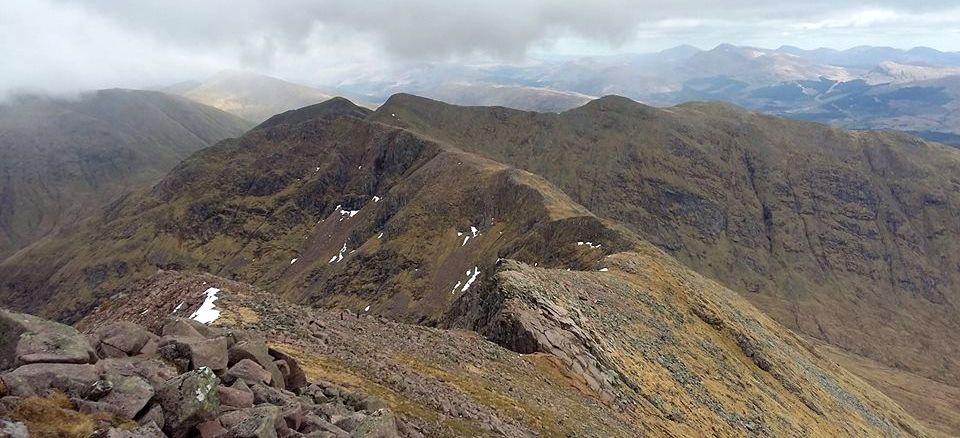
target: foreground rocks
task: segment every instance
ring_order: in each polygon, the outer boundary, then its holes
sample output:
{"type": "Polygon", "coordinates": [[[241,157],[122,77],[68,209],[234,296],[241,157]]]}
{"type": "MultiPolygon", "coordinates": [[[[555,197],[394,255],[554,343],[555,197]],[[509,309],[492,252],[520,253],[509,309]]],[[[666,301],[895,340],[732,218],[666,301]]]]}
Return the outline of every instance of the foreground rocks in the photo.
{"type": "Polygon", "coordinates": [[[72,328],[28,315],[0,310],[0,437],[53,436],[76,437],[259,437],[400,437],[403,423],[378,400],[328,383],[309,383],[300,365],[291,356],[268,347],[262,338],[244,331],[219,329],[185,319],[173,318],[156,334],[130,322],[115,322],[101,327],[88,336],[72,328]]]}

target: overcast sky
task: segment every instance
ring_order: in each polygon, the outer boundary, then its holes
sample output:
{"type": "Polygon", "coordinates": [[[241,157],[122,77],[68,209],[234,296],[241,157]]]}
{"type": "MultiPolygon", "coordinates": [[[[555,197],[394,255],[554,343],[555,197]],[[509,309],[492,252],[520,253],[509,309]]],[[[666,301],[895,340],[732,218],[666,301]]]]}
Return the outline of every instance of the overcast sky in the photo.
{"type": "Polygon", "coordinates": [[[19,89],[58,91],[118,86],[143,87],[208,76],[221,69],[247,69],[312,84],[332,84],[363,71],[376,70],[406,62],[460,60],[464,62],[523,62],[533,57],[649,52],[689,43],[705,49],[724,42],[773,48],[786,44],[807,48],[879,45],[907,48],[920,45],[954,51],[960,50],[960,4],[955,0],[816,0],[794,1],[720,0],[674,0],[669,2],[642,0],[56,0],[5,1],[0,14],[0,91],[19,89]]]}

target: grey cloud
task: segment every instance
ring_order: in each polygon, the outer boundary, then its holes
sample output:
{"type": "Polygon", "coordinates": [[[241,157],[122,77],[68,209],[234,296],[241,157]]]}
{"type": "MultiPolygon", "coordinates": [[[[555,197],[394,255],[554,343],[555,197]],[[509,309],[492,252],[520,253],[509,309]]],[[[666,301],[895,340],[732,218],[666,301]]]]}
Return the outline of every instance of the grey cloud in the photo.
{"type": "Polygon", "coordinates": [[[570,35],[612,43],[628,42],[638,31],[660,20],[683,18],[726,20],[748,25],[757,20],[825,20],[851,10],[870,8],[884,8],[905,13],[929,13],[957,6],[955,1],[924,1],[878,0],[868,3],[850,0],[771,1],[763,2],[740,0],[703,1],[699,0],[654,1],[604,0],[498,0],[476,1],[439,0],[387,0],[375,1],[337,0],[209,0],[200,2],[183,0],[133,2],[125,0],[61,0],[68,3],[80,4],[136,31],[145,31],[162,40],[185,45],[208,44],[248,47],[257,44],[288,50],[302,49],[304,41],[319,29],[324,36],[337,33],[360,33],[368,36],[391,55],[423,59],[482,53],[503,57],[520,57],[531,45],[561,35],[570,35]]]}
{"type": "Polygon", "coordinates": [[[389,71],[389,67],[411,62],[455,59],[520,60],[533,48],[560,53],[574,47],[587,54],[594,50],[651,51],[689,42],[705,48],[719,43],[847,47],[854,44],[897,45],[924,44],[952,50],[959,50],[960,6],[954,1],[857,0],[759,1],[753,0],[633,0],[137,0],[34,0],[6,3],[0,16],[0,51],[8,62],[0,63],[0,91],[27,86],[64,89],[116,86],[146,86],[178,80],[201,78],[221,69],[251,67],[261,72],[294,79],[335,82],[361,69],[389,71]],[[863,11],[880,11],[884,14],[862,15],[863,11]]]}

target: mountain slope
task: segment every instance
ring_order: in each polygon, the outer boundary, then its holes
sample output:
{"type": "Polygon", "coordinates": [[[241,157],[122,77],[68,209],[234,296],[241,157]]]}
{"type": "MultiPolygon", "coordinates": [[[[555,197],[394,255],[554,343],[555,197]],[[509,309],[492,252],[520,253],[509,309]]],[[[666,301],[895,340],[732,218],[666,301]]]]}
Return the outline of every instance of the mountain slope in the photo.
{"type": "MultiPolygon", "coordinates": [[[[181,297],[162,299],[145,295],[137,280],[149,281],[159,269],[206,272],[253,284],[288,302],[388,317],[407,323],[471,329],[515,353],[539,355],[547,371],[590,397],[586,405],[573,403],[569,409],[594,409],[623,421],[594,423],[614,436],[627,436],[636,432],[685,434],[709,430],[726,437],[748,433],[803,436],[926,435],[925,429],[886,397],[820,357],[800,340],[723,287],[701,277],[619,225],[599,218],[541,177],[468,152],[451,144],[372,120],[382,116],[400,124],[411,111],[391,103],[400,113],[373,114],[340,99],[278,116],[238,139],[225,141],[186,160],[152,190],[128,196],[77,231],[50,239],[0,264],[0,295],[5,305],[75,321],[93,311],[110,315],[162,315],[175,310],[181,297]]],[[[555,433],[556,421],[531,420],[532,412],[557,412],[542,398],[544,381],[512,373],[519,380],[507,383],[495,372],[487,386],[467,386],[450,365],[461,360],[420,360],[421,355],[463,350],[465,340],[454,332],[442,332],[418,345],[412,329],[363,327],[373,334],[356,338],[366,352],[392,351],[371,365],[369,353],[332,352],[296,329],[315,320],[336,321],[335,315],[295,317],[310,310],[252,303],[236,313],[288,333],[307,358],[332,354],[367,381],[389,386],[422,404],[469,417],[522,403],[511,424],[519,429],[555,433]],[[413,374],[454,382],[452,391],[488,408],[447,409],[442,401],[403,383],[413,374]],[[487,398],[491,387],[523,385],[517,399],[487,398]],[[418,351],[414,361],[397,356],[398,351],[418,351]]],[[[499,370],[523,365],[499,353],[485,362],[499,370]]],[[[578,399],[563,390],[555,394],[567,403],[578,399]]],[[[557,167],[563,164],[547,155],[541,162],[557,167]]],[[[492,118],[513,114],[497,107],[492,118]]],[[[538,114],[518,112],[530,121],[538,114]]],[[[478,122],[478,129],[496,128],[478,122]]],[[[179,294],[184,288],[163,288],[179,294]]]]}
{"type": "Polygon", "coordinates": [[[0,260],[44,236],[81,219],[122,193],[146,187],[159,179],[179,161],[194,152],[224,138],[237,136],[250,127],[248,123],[218,110],[157,92],[125,90],[103,90],[84,94],[74,99],[64,99],[35,96],[19,96],[0,106],[0,260]]]}
{"type": "Polygon", "coordinates": [[[69,320],[83,315],[87,307],[118,292],[133,279],[152,274],[155,269],[198,269],[253,283],[301,302],[372,309],[384,315],[415,322],[438,321],[453,300],[481,277],[499,257],[508,257],[551,265],[590,266],[606,252],[625,247],[636,238],[619,234],[538,177],[389,126],[362,121],[369,111],[338,99],[274,117],[239,139],[225,141],[186,160],[150,191],[132,195],[112,205],[93,225],[51,240],[2,264],[3,300],[8,305],[69,320]],[[605,248],[569,247],[578,240],[602,243],[605,248]],[[544,236],[568,236],[561,243],[539,243],[544,236]]]}
{"type": "Polygon", "coordinates": [[[272,347],[296,358],[310,379],[329,382],[381,398],[387,407],[426,436],[692,436],[709,432],[717,436],[926,436],[926,431],[896,405],[842,369],[820,358],[818,353],[731,292],[689,271],[647,244],[633,251],[606,258],[607,273],[538,268],[511,261],[501,262],[489,282],[462,295],[453,318],[466,327],[480,330],[488,339],[466,330],[446,330],[403,324],[347,310],[314,309],[289,302],[245,285],[210,275],[160,272],[140,284],[138,293],[106,302],[79,325],[87,328],[122,319],[158,327],[167,315],[187,315],[200,305],[209,286],[220,289],[216,306],[221,315],[214,325],[266,333],[272,347]]]}
{"type": "Polygon", "coordinates": [[[370,118],[400,126],[544,176],[599,216],[617,220],[696,270],[738,291],[785,326],[845,349],[953,386],[960,384],[960,323],[956,245],[960,205],[954,177],[960,169],[960,152],[898,133],[846,132],[818,125],[758,115],[720,104],[689,104],[661,110],[611,96],[559,115],[523,113],[499,108],[463,108],[400,94],[387,103],[370,118]]]}
{"type": "Polygon", "coordinates": [[[328,100],[333,97],[322,90],[258,74],[236,71],[224,71],[203,82],[177,84],[164,91],[175,93],[197,102],[214,107],[256,123],[263,121],[275,114],[328,100]]]}

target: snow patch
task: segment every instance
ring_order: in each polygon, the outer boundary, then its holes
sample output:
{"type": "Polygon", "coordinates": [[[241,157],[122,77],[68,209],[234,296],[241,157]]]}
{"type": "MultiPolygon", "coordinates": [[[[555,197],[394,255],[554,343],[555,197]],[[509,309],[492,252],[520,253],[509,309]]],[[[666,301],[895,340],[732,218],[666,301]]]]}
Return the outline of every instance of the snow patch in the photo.
{"type": "Polygon", "coordinates": [[[383,237],[384,233],[382,232],[381,231],[377,237],[377,239],[381,239],[383,237]]]}
{"type": "Polygon", "coordinates": [[[591,242],[578,241],[576,246],[587,246],[593,249],[600,248],[602,244],[594,244],[591,242]]]}
{"type": "Polygon", "coordinates": [[[598,271],[601,272],[607,272],[610,270],[607,268],[602,268],[598,271]]]}
{"type": "Polygon", "coordinates": [[[172,313],[175,314],[180,310],[185,303],[186,302],[181,302],[175,307],[172,313]]]}
{"type": "Polygon", "coordinates": [[[293,258],[290,262],[291,265],[295,263],[300,259],[296,258],[293,258]]]}
{"type": "Polygon", "coordinates": [[[471,225],[470,228],[469,234],[465,235],[467,232],[457,232],[458,237],[463,236],[465,237],[461,245],[462,247],[466,245],[470,238],[475,238],[482,234],[479,231],[476,227],[471,225]]]}
{"type": "Polygon", "coordinates": [[[373,196],[372,199],[373,202],[378,202],[382,199],[378,196],[373,196]]]}
{"type": "Polygon", "coordinates": [[[351,218],[358,214],[360,210],[344,210],[339,203],[334,211],[341,215],[340,220],[341,221],[346,218],[351,218]]]}
{"type": "Polygon", "coordinates": [[[364,308],[364,312],[368,312],[369,311],[371,306],[369,305],[368,305],[364,308]]]}
{"type": "Polygon", "coordinates": [[[347,251],[347,246],[346,242],[345,242],[337,255],[333,256],[328,263],[330,263],[328,264],[337,263],[343,260],[344,256],[344,255],[347,251]]]}
{"type": "Polygon", "coordinates": [[[479,276],[480,272],[478,267],[474,267],[472,271],[472,276],[471,274],[471,270],[469,270],[465,273],[470,277],[462,287],[461,292],[466,292],[477,278],[479,276]]]}
{"type": "Polygon", "coordinates": [[[217,320],[220,315],[220,311],[216,309],[215,302],[218,298],[217,295],[220,289],[212,287],[205,290],[206,297],[200,308],[195,311],[189,318],[205,324],[211,323],[217,320]]]}

